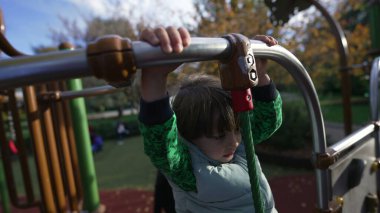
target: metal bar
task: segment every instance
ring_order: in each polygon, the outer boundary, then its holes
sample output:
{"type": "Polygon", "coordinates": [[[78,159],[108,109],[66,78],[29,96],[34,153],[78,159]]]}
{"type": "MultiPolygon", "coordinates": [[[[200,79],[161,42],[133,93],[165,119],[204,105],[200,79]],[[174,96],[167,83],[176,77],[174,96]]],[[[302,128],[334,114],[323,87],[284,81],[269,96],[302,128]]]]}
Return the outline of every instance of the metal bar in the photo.
{"type": "MultiPolygon", "coordinates": [[[[101,206],[98,188],[94,162],[93,158],[88,126],[87,116],[84,99],[82,98],[76,98],[78,99],[71,100],[70,104],[72,115],[74,131],[76,141],[76,145],[78,153],[78,159],[81,175],[81,181],[83,184],[83,210],[87,211],[92,212],[101,206]]],[[[82,90],[82,83],[80,79],[75,79],[68,82],[68,88],[71,90],[82,90]]]]}
{"type": "Polygon", "coordinates": [[[9,197],[7,191],[6,179],[5,178],[3,165],[2,158],[0,158],[0,194],[1,208],[3,213],[10,213],[11,211],[11,209],[9,197]]]}
{"type": "MultiPolygon", "coordinates": [[[[64,183],[62,177],[63,175],[61,171],[59,155],[58,154],[56,136],[54,132],[52,118],[52,112],[49,101],[39,101],[41,114],[43,119],[41,123],[42,123],[45,131],[44,132],[46,139],[47,143],[47,147],[46,151],[49,158],[49,163],[52,165],[50,170],[52,177],[53,187],[55,195],[54,198],[55,198],[60,212],[66,212],[66,200],[65,196],[64,183]]],[[[39,88],[39,92],[43,93],[47,91],[47,86],[42,84],[39,88]]]]}
{"type": "Polygon", "coordinates": [[[86,88],[82,90],[78,91],[63,91],[58,93],[58,99],[63,100],[68,100],[77,98],[82,97],[88,97],[102,95],[118,92],[123,90],[123,88],[116,88],[112,86],[108,85],[104,85],[104,86],[95,87],[91,88],[86,88]]]}
{"type": "MultiPolygon", "coordinates": [[[[22,83],[32,84],[38,81],[56,80],[62,78],[68,78],[79,77],[85,75],[91,75],[91,72],[87,70],[86,58],[83,50],[78,52],[62,51],[58,53],[54,53],[56,57],[62,54],[66,56],[66,64],[62,64],[62,60],[52,58],[49,55],[45,55],[44,62],[49,58],[46,66],[41,62],[41,58],[37,56],[32,56],[22,59],[15,58],[13,63],[8,62],[6,63],[0,62],[0,89],[17,85],[9,79],[17,80],[21,76],[27,80],[22,83]],[[34,64],[38,64],[39,70],[27,68],[34,64]],[[28,73],[18,74],[24,70],[28,70],[28,73]],[[12,72],[19,77],[10,77],[12,72]],[[40,76],[42,73],[45,75],[42,80],[40,76]],[[64,67],[69,67],[66,73],[64,67]],[[61,67],[56,71],[57,65],[61,67]],[[54,63],[56,59],[59,63],[54,63]],[[16,64],[16,68],[11,67],[16,64]]],[[[313,135],[313,148],[315,153],[325,153],[326,147],[326,141],[324,124],[317,94],[311,79],[306,70],[297,58],[291,53],[279,45],[269,47],[265,44],[259,41],[251,40],[251,46],[256,57],[263,57],[271,59],[283,66],[292,76],[297,84],[302,94],[308,109],[313,135]]],[[[226,58],[230,53],[230,47],[228,41],[223,38],[193,38],[190,45],[183,53],[177,54],[163,54],[159,47],[153,47],[143,42],[132,42],[133,52],[138,68],[167,64],[222,59],[226,58]]],[[[328,196],[329,198],[328,174],[324,171],[316,168],[318,200],[317,206],[323,209],[328,209],[328,196]]],[[[77,147],[79,152],[81,152],[82,147],[77,147]]],[[[73,108],[73,113],[78,110],[73,108]]],[[[81,180],[87,180],[83,176],[81,180]]],[[[86,121],[86,118],[81,119],[86,121]]]]}
{"type": "MultiPolygon", "coordinates": [[[[295,56],[285,49],[278,45],[270,47],[260,41],[251,40],[251,43],[255,57],[262,57],[271,59],[284,67],[292,76],[295,80],[302,94],[309,112],[309,116],[311,120],[311,124],[313,136],[313,149],[316,154],[321,153],[325,153],[326,149],[326,138],[324,124],[319,102],[314,86],[306,70],[295,56]]],[[[135,42],[132,44],[136,60],[137,66],[141,68],[148,66],[153,66],[167,64],[179,63],[183,61],[189,62],[194,61],[202,61],[206,59],[200,56],[211,54],[212,56],[206,58],[209,60],[226,58],[230,48],[224,39],[211,39],[218,44],[212,49],[202,49],[202,43],[207,42],[209,46],[212,40],[203,40],[203,38],[198,39],[193,39],[189,49],[184,51],[183,58],[175,54],[162,54],[160,48],[151,46],[143,42],[135,42]],[[197,51],[201,51],[201,55],[194,55],[197,51]]],[[[329,180],[328,171],[317,169],[315,171],[317,183],[317,204],[320,209],[328,209],[329,197],[329,180]]]]}
{"type": "MultiPolygon", "coordinates": [[[[380,56],[378,57],[377,57],[373,60],[370,75],[370,80],[369,95],[371,111],[371,118],[373,122],[375,122],[379,121],[379,113],[378,111],[379,107],[378,103],[379,99],[379,93],[378,95],[379,86],[378,84],[380,72],[380,56]]],[[[379,159],[380,157],[380,137],[379,128],[377,128],[373,136],[375,140],[375,148],[376,158],[379,159]]],[[[379,187],[380,185],[380,174],[378,171],[376,174],[377,187],[379,187]]],[[[379,11],[379,7],[377,7],[378,9],[379,11]]]]}
{"type": "MultiPolygon", "coordinates": [[[[136,60],[136,64],[138,68],[142,68],[160,65],[181,63],[201,61],[218,60],[227,58],[231,52],[231,48],[229,43],[227,39],[221,38],[205,38],[193,37],[190,45],[187,49],[186,47],[183,52],[179,54],[163,54],[159,47],[153,47],[146,42],[136,41],[132,42],[132,47],[134,56],[136,60]]],[[[255,54],[256,46],[253,44],[257,43],[255,40],[251,40],[253,50],[255,54]]]]}
{"type": "MultiPolygon", "coordinates": [[[[76,188],[78,189],[77,193],[78,199],[79,200],[83,199],[83,191],[82,184],[80,178],[80,172],[78,159],[78,155],[73,127],[73,122],[71,116],[72,115],[68,101],[64,100],[62,102],[63,106],[64,116],[67,134],[70,150],[72,161],[72,163],[74,171],[76,188]]],[[[60,82],[60,90],[66,91],[67,89],[65,82],[60,82]]]]}
{"type": "Polygon", "coordinates": [[[4,51],[4,53],[10,56],[17,56],[22,55],[24,54],[20,52],[13,47],[5,37],[5,27],[4,22],[3,13],[0,7],[0,50],[4,51]]]}
{"type": "Polygon", "coordinates": [[[32,56],[22,56],[14,58],[5,59],[0,62],[0,89],[6,89],[35,84],[40,83],[44,83],[55,80],[72,78],[73,77],[82,77],[92,75],[92,74],[87,65],[85,49],[84,50],[64,51],[40,54],[32,56]]]}
{"type": "Polygon", "coordinates": [[[28,160],[27,146],[24,139],[22,132],[21,121],[17,105],[17,101],[16,99],[14,90],[9,90],[11,91],[8,91],[9,102],[9,106],[11,113],[13,121],[13,127],[15,131],[15,139],[16,145],[18,149],[18,158],[19,156],[24,185],[27,198],[28,205],[33,206],[38,205],[39,202],[35,201],[35,199],[33,189],[33,185],[32,183],[28,160]]]}
{"type": "Polygon", "coordinates": [[[379,26],[380,14],[380,4],[379,0],[371,0],[373,1],[368,1],[368,4],[367,9],[368,7],[369,21],[370,26],[371,44],[372,48],[376,53],[377,51],[376,56],[380,55],[379,54],[380,46],[380,30],[379,26]]]}
{"type": "Polygon", "coordinates": [[[9,193],[9,197],[12,204],[18,204],[17,188],[16,187],[13,174],[12,164],[9,152],[8,143],[8,141],[6,137],[6,133],[4,125],[3,108],[5,107],[2,107],[0,111],[0,134],[1,152],[3,160],[2,163],[3,163],[4,171],[8,171],[4,173],[7,184],[8,191],[9,193]]]}
{"type": "Polygon", "coordinates": [[[30,86],[26,86],[23,90],[26,106],[30,131],[32,134],[36,162],[38,174],[38,180],[39,180],[42,198],[43,211],[50,212],[57,212],[56,206],[54,201],[52,188],[52,182],[48,167],[44,141],[42,133],[41,125],[38,113],[38,108],[35,91],[34,87],[30,86]]]}
{"type": "Polygon", "coordinates": [[[343,30],[339,23],[329,13],[320,3],[318,0],[309,0],[322,14],[326,19],[329,24],[336,41],[337,48],[339,55],[341,83],[342,99],[344,127],[345,133],[347,135],[352,132],[352,120],[351,99],[351,83],[349,70],[348,63],[348,56],[349,52],[347,40],[343,30]]]}
{"type": "MultiPolygon", "coordinates": [[[[8,141],[6,137],[6,131],[4,125],[4,121],[3,114],[1,111],[0,116],[0,135],[1,151],[3,159],[3,163],[7,185],[10,200],[13,205],[19,208],[28,208],[34,206],[41,204],[37,201],[29,201],[25,202],[21,201],[18,196],[17,189],[13,172],[12,159],[8,145],[8,141]]],[[[5,112],[4,108],[3,106],[0,110],[5,112]]]]}
{"type": "Polygon", "coordinates": [[[370,75],[370,89],[369,87],[370,97],[371,115],[372,121],[377,121],[379,120],[378,105],[378,101],[379,97],[378,92],[378,85],[380,70],[380,57],[378,57],[373,60],[370,75]]]}
{"type": "MultiPolygon", "coordinates": [[[[78,211],[78,206],[77,190],[76,188],[74,174],[73,175],[74,170],[72,166],[70,152],[67,135],[64,115],[62,103],[60,102],[56,102],[53,104],[56,109],[57,123],[56,129],[57,128],[59,132],[60,141],[59,139],[60,144],[62,149],[64,169],[65,169],[64,175],[66,176],[67,185],[68,197],[69,202],[71,211],[78,211]]],[[[54,81],[53,86],[53,90],[59,90],[58,83],[54,81]]]]}
{"type": "Polygon", "coordinates": [[[375,124],[370,124],[368,125],[363,127],[359,129],[347,136],[341,140],[335,143],[331,146],[329,148],[335,151],[336,154],[339,155],[347,150],[348,150],[359,141],[366,137],[371,135],[375,130],[376,128],[375,124]]]}

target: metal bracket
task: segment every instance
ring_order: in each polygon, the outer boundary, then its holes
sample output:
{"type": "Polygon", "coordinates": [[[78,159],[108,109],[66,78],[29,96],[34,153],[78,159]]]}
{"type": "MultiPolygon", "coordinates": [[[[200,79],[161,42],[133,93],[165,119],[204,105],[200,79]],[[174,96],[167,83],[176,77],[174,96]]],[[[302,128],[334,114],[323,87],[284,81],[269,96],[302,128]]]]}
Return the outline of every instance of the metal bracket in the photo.
{"type": "Polygon", "coordinates": [[[129,39],[114,35],[107,36],[101,37],[94,42],[89,44],[87,47],[87,56],[89,65],[92,71],[97,78],[103,79],[113,86],[117,87],[121,87],[130,85],[132,81],[132,77],[136,72],[137,69],[135,63],[135,59],[132,50],[132,43],[129,39]]]}
{"type": "Polygon", "coordinates": [[[329,168],[329,166],[333,165],[339,158],[339,154],[335,151],[331,149],[327,149],[325,153],[318,153],[314,156],[316,157],[315,162],[315,168],[323,170],[325,170],[329,168]]]}
{"type": "Polygon", "coordinates": [[[253,52],[251,48],[251,44],[249,39],[241,34],[232,33],[224,36],[230,43],[232,48],[231,55],[227,60],[224,60],[219,63],[220,78],[222,83],[222,87],[226,90],[239,90],[250,88],[256,86],[258,82],[258,78],[257,73],[255,60],[253,52]]]}

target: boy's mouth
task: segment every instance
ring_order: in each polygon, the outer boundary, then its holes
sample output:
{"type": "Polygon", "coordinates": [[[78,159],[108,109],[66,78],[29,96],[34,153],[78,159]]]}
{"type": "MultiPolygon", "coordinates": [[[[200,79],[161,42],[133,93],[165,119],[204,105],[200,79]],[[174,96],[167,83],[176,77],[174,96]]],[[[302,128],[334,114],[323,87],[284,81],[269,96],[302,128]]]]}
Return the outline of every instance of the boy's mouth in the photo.
{"type": "Polygon", "coordinates": [[[234,152],[235,151],[231,151],[231,152],[226,153],[228,154],[223,155],[223,157],[229,157],[233,156],[234,152]]]}

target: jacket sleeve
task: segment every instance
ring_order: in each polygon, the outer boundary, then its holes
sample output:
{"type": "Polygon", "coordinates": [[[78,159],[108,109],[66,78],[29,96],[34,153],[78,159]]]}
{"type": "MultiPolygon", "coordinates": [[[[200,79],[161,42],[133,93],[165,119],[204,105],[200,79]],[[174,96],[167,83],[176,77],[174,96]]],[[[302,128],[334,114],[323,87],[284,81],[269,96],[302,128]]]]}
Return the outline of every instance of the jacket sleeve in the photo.
{"type": "Polygon", "coordinates": [[[144,153],[148,156],[155,167],[160,170],[174,183],[182,189],[186,191],[196,191],[196,184],[195,177],[192,170],[191,157],[188,148],[185,144],[178,140],[178,133],[176,123],[176,118],[169,105],[169,97],[154,102],[148,103],[141,100],[139,117],[140,123],[140,129],[144,142],[144,153]]]}
{"type": "Polygon", "coordinates": [[[261,87],[257,87],[252,89],[252,93],[254,105],[255,108],[249,113],[252,132],[253,138],[253,143],[257,144],[269,138],[280,126],[282,122],[282,101],[280,95],[277,90],[273,82],[269,85],[261,87]]]}

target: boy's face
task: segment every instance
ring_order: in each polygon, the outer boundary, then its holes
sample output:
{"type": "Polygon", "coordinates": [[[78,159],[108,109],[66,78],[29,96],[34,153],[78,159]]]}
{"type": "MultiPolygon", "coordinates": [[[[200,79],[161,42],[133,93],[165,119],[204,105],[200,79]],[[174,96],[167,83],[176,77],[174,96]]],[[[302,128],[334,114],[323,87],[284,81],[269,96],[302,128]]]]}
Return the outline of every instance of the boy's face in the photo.
{"type": "Polygon", "coordinates": [[[235,151],[240,143],[241,139],[241,135],[239,131],[233,132],[226,132],[221,134],[214,130],[214,134],[211,137],[203,136],[199,138],[192,141],[206,156],[213,160],[218,161],[222,163],[227,163],[233,159],[235,151]]]}

